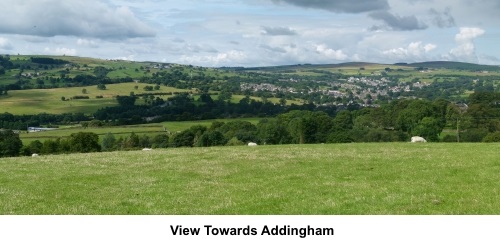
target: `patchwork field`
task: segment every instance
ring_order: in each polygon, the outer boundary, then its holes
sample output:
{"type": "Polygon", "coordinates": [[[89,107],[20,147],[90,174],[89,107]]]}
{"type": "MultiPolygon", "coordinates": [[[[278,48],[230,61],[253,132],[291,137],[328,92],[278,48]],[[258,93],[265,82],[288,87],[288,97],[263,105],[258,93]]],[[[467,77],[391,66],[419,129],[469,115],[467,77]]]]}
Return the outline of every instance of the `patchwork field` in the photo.
{"type": "Polygon", "coordinates": [[[0,161],[0,214],[496,214],[500,214],[500,179],[499,144],[438,144],[379,143],[373,144],[294,145],[278,146],[194,148],[184,148],[146,151],[64,155],[54,156],[7,158],[0,161]]]}
{"type": "MultiPolygon", "coordinates": [[[[0,113],[7,112],[20,115],[25,114],[30,114],[49,113],[53,114],[82,112],[83,113],[93,113],[101,108],[109,106],[117,106],[118,104],[114,96],[121,95],[129,96],[131,91],[136,94],[165,92],[188,92],[191,90],[178,89],[170,87],[161,86],[159,90],[148,92],[142,89],[149,84],[133,83],[108,84],[106,90],[100,90],[95,86],[67,88],[45,89],[10,91],[8,97],[0,97],[0,113]],[[69,100],[74,96],[88,96],[90,99],[69,100]],[[62,97],[66,97],[66,101],[62,101],[62,97]],[[103,98],[96,98],[96,96],[103,96],[103,98]],[[86,93],[81,92],[85,89],[86,93]],[[134,88],[138,85],[138,89],[134,88]]],[[[137,99],[137,105],[144,101],[137,99]]],[[[167,98],[167,95],[162,98],[167,98]]]]}

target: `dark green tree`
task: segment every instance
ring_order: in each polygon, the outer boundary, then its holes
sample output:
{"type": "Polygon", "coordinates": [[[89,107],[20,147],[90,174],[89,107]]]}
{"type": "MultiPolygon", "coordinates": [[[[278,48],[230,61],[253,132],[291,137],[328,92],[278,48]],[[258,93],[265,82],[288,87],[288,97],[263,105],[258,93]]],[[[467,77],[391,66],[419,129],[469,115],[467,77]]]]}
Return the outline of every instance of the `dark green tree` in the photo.
{"type": "Polygon", "coordinates": [[[227,141],[222,133],[218,131],[205,131],[198,140],[197,142],[197,146],[202,147],[219,146],[224,145],[228,142],[227,141]]]}
{"type": "Polygon", "coordinates": [[[15,133],[11,130],[2,130],[4,131],[0,131],[0,157],[12,157],[19,156],[21,149],[23,146],[22,142],[19,137],[19,135],[15,133]]]}
{"type": "Polygon", "coordinates": [[[90,132],[78,132],[80,133],[75,133],[71,134],[69,138],[70,146],[70,151],[73,152],[87,153],[90,152],[97,152],[101,151],[101,147],[99,143],[99,138],[97,134],[90,132]]]}
{"type": "Polygon", "coordinates": [[[101,145],[101,149],[104,151],[110,151],[114,149],[115,149],[116,138],[115,137],[112,133],[108,132],[103,138],[101,145]]]}
{"type": "Polygon", "coordinates": [[[169,144],[169,136],[166,134],[160,134],[158,135],[157,135],[153,138],[152,145],[153,148],[167,148],[169,144]]]}
{"type": "Polygon", "coordinates": [[[134,96],[117,96],[116,99],[120,106],[125,107],[130,107],[134,106],[134,105],[136,101],[136,97],[134,96]]]}
{"type": "Polygon", "coordinates": [[[60,146],[58,141],[50,139],[43,141],[43,147],[42,145],[41,153],[46,154],[55,154],[59,153],[59,150],[60,146]]]}

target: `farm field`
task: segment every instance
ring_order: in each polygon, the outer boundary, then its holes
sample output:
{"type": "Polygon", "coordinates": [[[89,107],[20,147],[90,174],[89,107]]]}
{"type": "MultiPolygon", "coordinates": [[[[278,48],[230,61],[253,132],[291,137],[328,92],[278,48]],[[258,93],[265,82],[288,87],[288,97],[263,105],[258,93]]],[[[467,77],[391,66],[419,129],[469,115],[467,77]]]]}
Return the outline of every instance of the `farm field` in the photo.
{"type": "Polygon", "coordinates": [[[98,134],[101,139],[106,133],[112,133],[116,138],[129,136],[133,132],[140,135],[144,134],[151,135],[156,135],[160,133],[164,133],[166,128],[171,133],[185,130],[193,126],[198,125],[209,127],[215,121],[221,122],[242,121],[247,121],[255,125],[264,118],[236,118],[234,119],[216,119],[210,120],[188,121],[177,121],[158,123],[133,125],[129,125],[112,127],[86,128],[78,127],[60,128],[62,129],[31,133],[24,133],[20,134],[20,138],[23,142],[26,145],[35,140],[39,140],[42,142],[48,139],[55,139],[63,137],[69,137],[71,134],[81,132],[92,132],[98,134]]]}
{"type": "Polygon", "coordinates": [[[499,144],[433,144],[378,143],[370,144],[292,145],[243,147],[183,148],[146,151],[120,152],[31,157],[5,158],[0,163],[0,214],[239,214],[396,214],[500,214],[500,179],[499,144]]]}
{"type": "MultiPolygon", "coordinates": [[[[132,83],[108,84],[106,90],[100,90],[95,86],[48,89],[41,89],[10,91],[8,96],[4,97],[0,97],[0,102],[2,105],[0,108],[0,113],[7,112],[18,115],[29,114],[50,113],[48,114],[75,113],[79,112],[86,113],[93,113],[101,108],[109,106],[118,106],[117,100],[112,97],[119,95],[124,95],[128,96],[132,92],[139,94],[143,93],[166,92],[188,92],[192,90],[177,89],[170,87],[161,86],[159,90],[148,92],[142,89],[149,84],[138,83],[130,82],[132,83]],[[89,96],[90,99],[68,100],[74,96],[89,96]],[[85,94],[81,93],[83,89],[87,90],[85,94]],[[67,101],[62,101],[61,97],[65,97],[67,101]],[[104,96],[100,100],[96,96],[104,96]],[[138,86],[137,91],[133,86],[138,86]]],[[[138,98],[137,103],[139,104],[143,101],[138,98]]]]}

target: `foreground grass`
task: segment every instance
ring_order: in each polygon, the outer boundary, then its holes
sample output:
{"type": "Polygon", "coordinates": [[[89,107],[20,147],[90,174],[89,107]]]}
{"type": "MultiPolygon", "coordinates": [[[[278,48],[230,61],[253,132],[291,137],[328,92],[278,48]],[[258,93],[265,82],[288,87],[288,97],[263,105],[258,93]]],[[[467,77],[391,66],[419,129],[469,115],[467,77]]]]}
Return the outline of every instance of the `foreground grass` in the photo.
{"type": "Polygon", "coordinates": [[[163,150],[49,156],[2,159],[0,163],[0,214],[7,214],[500,214],[500,165],[498,144],[426,144],[388,143],[381,144],[292,145],[286,146],[230,147],[169,149],[163,150]]]}

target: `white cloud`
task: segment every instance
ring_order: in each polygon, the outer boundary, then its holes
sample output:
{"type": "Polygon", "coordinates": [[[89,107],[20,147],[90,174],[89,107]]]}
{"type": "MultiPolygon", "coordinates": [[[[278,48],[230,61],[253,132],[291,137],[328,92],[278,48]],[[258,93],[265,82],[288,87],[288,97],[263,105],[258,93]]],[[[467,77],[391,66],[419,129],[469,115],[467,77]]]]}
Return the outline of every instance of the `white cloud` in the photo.
{"type": "Polygon", "coordinates": [[[0,49],[8,50],[12,50],[13,48],[13,47],[9,40],[5,38],[1,37],[0,38],[0,49]]]}
{"type": "Polygon", "coordinates": [[[67,0],[63,1],[53,0],[4,0],[0,2],[0,32],[10,34],[18,34],[48,37],[61,36],[93,37],[107,39],[118,39],[140,37],[151,37],[155,35],[155,31],[150,27],[136,17],[134,13],[127,7],[123,6],[117,7],[113,7],[107,4],[103,1],[95,0],[79,1],[81,0],[67,0]]]}
{"type": "Polygon", "coordinates": [[[117,57],[112,60],[116,60],[131,61],[135,61],[134,56],[135,55],[130,55],[128,56],[124,57],[126,56],[118,57],[117,57]]]}
{"type": "Polygon", "coordinates": [[[401,61],[410,60],[414,61],[426,59],[426,54],[437,48],[437,45],[433,44],[427,44],[423,45],[422,42],[412,42],[406,47],[395,48],[393,49],[382,51],[382,54],[388,56],[393,59],[401,61]]]}
{"type": "Polygon", "coordinates": [[[464,27],[460,28],[460,33],[456,35],[455,39],[457,42],[458,43],[469,43],[473,41],[476,38],[485,34],[485,30],[479,28],[473,27],[464,27]]]}
{"type": "Polygon", "coordinates": [[[83,39],[79,38],[77,41],[77,45],[82,46],[90,47],[92,48],[96,48],[100,46],[93,40],[83,39]]]}
{"type": "Polygon", "coordinates": [[[445,55],[445,58],[452,60],[471,62],[478,63],[479,60],[476,54],[476,48],[474,42],[475,39],[485,34],[485,30],[475,27],[461,27],[459,33],[455,37],[456,42],[458,46],[450,51],[449,55],[445,55]]]}
{"type": "Polygon", "coordinates": [[[214,67],[221,66],[236,66],[245,63],[249,57],[242,51],[235,50],[231,50],[226,52],[222,52],[214,55],[191,55],[193,56],[184,55],[180,58],[178,62],[185,64],[194,64],[214,67]]]}
{"type": "Polygon", "coordinates": [[[44,50],[44,51],[46,54],[57,55],[63,55],[74,56],[77,54],[77,50],[76,49],[64,48],[57,48],[53,49],[46,47],[44,50]]]}
{"type": "Polygon", "coordinates": [[[345,60],[349,57],[345,54],[344,54],[342,50],[335,50],[328,47],[324,44],[318,44],[320,45],[316,45],[315,50],[316,52],[325,56],[332,59],[337,60],[345,60]]]}
{"type": "Polygon", "coordinates": [[[361,1],[263,0],[239,0],[235,1],[205,0],[176,1],[172,0],[64,0],[0,0],[0,53],[43,54],[62,54],[111,59],[119,58],[138,61],[160,61],[207,66],[258,66],[306,63],[337,63],[351,61],[361,61],[381,63],[409,62],[442,59],[464,61],[481,62],[500,65],[500,51],[496,42],[498,27],[500,4],[490,0],[478,0],[481,4],[471,4],[470,0],[443,1],[429,0],[365,0],[361,1]],[[383,28],[376,32],[368,31],[371,26],[383,24],[390,21],[391,26],[402,25],[406,28],[383,28]],[[369,16],[375,10],[384,10],[391,15],[382,15],[378,21],[369,16]],[[382,7],[370,6],[372,2],[378,3],[382,7]],[[471,26],[459,30],[456,26],[471,26]],[[400,29],[413,29],[404,32],[400,29]],[[411,28],[427,26],[428,28],[411,28]]]}

